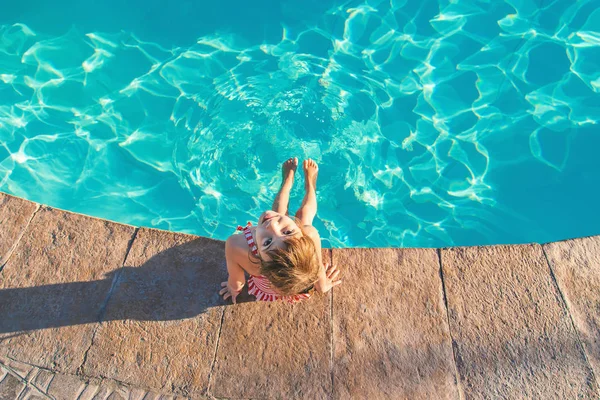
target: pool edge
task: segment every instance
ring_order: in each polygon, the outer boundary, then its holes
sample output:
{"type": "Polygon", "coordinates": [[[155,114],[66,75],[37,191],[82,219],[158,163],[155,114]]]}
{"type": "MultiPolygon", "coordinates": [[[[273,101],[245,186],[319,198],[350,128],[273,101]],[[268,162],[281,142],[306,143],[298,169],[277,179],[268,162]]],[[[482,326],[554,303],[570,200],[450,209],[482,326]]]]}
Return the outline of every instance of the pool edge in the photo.
{"type": "MultiPolygon", "coordinates": [[[[314,362],[327,368],[331,377],[316,394],[327,394],[333,397],[372,395],[386,385],[393,389],[405,388],[405,393],[445,394],[452,398],[499,395],[509,384],[516,385],[508,392],[514,394],[524,391],[541,394],[543,378],[528,375],[531,359],[512,376],[494,373],[477,356],[478,352],[494,350],[490,345],[512,339],[491,325],[484,335],[473,328],[497,317],[496,323],[515,313],[514,325],[546,338],[550,347],[521,348],[524,353],[531,352],[544,359],[548,353],[560,348],[558,361],[551,361],[556,369],[569,371],[568,386],[581,389],[577,393],[598,396],[598,376],[600,372],[600,332],[594,333],[593,327],[600,319],[592,310],[600,303],[600,274],[600,235],[543,243],[447,247],[441,248],[384,248],[324,249],[336,263],[352,270],[352,263],[368,266],[373,259],[383,264],[398,257],[401,267],[384,268],[392,281],[413,282],[404,273],[408,267],[423,261],[423,273],[418,277],[425,286],[413,292],[415,304],[397,311],[410,316],[411,310],[432,302],[437,315],[428,322],[438,324],[427,339],[435,361],[418,361],[442,376],[441,382],[425,382],[417,388],[399,380],[395,381],[366,368],[349,368],[340,343],[364,347],[362,333],[352,332],[358,314],[357,293],[335,289],[312,304],[329,320],[329,327],[315,326],[330,339],[324,346],[332,354],[325,360],[315,356],[314,362]],[[493,315],[477,314],[479,303],[491,297],[493,315]],[[515,311],[503,299],[506,293],[495,293],[494,288],[504,288],[518,305],[515,311]],[[542,322],[549,320],[561,324],[555,338],[542,322]],[[480,276],[468,266],[477,264],[491,276],[480,276]],[[531,315],[533,304],[542,311],[531,315]],[[362,387],[350,381],[364,381],[362,387]],[[422,291],[428,296],[424,301],[420,296],[422,291]],[[557,337],[566,338],[566,343],[559,342],[557,337]],[[430,347],[439,342],[439,347],[430,347]]],[[[106,388],[118,393],[141,391],[185,396],[252,398],[258,394],[242,388],[229,388],[231,376],[222,367],[224,349],[236,347],[240,337],[221,328],[236,325],[226,304],[215,305],[209,311],[218,329],[210,337],[212,347],[205,349],[209,359],[195,389],[173,385],[173,391],[145,379],[143,374],[128,375],[106,360],[103,347],[116,343],[110,332],[99,327],[113,321],[90,321],[93,329],[86,333],[89,343],[83,353],[79,350],[72,363],[45,364],[46,357],[31,359],[22,342],[0,333],[0,387],[10,384],[20,388],[17,397],[26,391],[55,395],[93,390],[98,393],[106,388]],[[35,384],[41,370],[53,375],[53,384],[35,384]]],[[[17,251],[26,234],[36,227],[36,218],[40,212],[62,216],[75,215],[77,224],[111,226],[111,232],[122,230],[122,242],[132,240],[119,263],[123,267],[128,263],[131,247],[139,240],[157,243],[157,238],[176,237],[179,247],[191,242],[210,247],[218,256],[224,241],[152,228],[142,228],[46,206],[0,192],[0,220],[5,222],[0,237],[6,243],[0,243],[0,288],[13,289],[26,281],[4,280],[10,274],[3,270],[17,253],[18,261],[28,260],[17,251]],[[145,236],[141,240],[136,235],[142,229],[145,236]]],[[[377,321],[382,331],[374,331],[376,342],[393,340],[386,336],[390,329],[400,329],[396,335],[408,334],[393,321],[377,321]]],[[[265,313],[247,308],[242,309],[250,321],[259,319],[265,313]]],[[[397,290],[407,290],[390,283],[384,288],[392,294],[397,290]]],[[[274,383],[281,386],[281,395],[291,394],[285,383],[274,383]]],[[[249,380],[252,375],[240,365],[238,371],[249,380]]],[[[513,362],[508,354],[500,351],[498,357],[513,362]]],[[[29,246],[35,246],[37,238],[29,238],[29,246]]],[[[140,249],[131,257],[145,257],[140,249]]],[[[560,384],[563,394],[574,394],[560,384]]],[[[119,284],[119,276],[114,275],[112,285],[119,284]]],[[[371,361],[365,358],[360,364],[369,366],[371,361]]],[[[430,317],[426,312],[415,323],[430,317]]],[[[36,344],[41,337],[30,336],[36,344]]],[[[111,300],[112,287],[105,300],[111,300]]],[[[370,282],[363,281],[367,291],[370,282]]],[[[374,303],[366,308],[376,309],[374,303]]]]}

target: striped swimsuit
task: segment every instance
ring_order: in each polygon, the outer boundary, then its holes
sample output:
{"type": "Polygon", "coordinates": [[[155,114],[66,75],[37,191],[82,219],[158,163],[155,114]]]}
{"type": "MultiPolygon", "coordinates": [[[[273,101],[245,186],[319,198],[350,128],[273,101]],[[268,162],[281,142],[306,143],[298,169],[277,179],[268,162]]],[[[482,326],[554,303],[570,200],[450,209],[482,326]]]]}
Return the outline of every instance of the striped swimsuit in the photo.
{"type": "MultiPolygon", "coordinates": [[[[263,275],[250,275],[248,282],[248,293],[255,296],[257,300],[270,302],[280,300],[282,300],[292,304],[309,298],[311,294],[307,293],[286,296],[278,295],[271,285],[270,281],[263,275]]],[[[240,226],[236,229],[243,232],[247,242],[253,254],[258,257],[258,250],[250,229],[252,225],[249,221],[245,227],[240,226]]]]}

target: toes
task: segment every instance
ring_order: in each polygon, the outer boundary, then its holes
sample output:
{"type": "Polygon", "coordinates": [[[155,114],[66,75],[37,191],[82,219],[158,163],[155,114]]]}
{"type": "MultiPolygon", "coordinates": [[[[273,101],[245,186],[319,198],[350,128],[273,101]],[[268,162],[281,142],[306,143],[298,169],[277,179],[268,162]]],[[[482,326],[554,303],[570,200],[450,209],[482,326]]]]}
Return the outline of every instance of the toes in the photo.
{"type": "Polygon", "coordinates": [[[316,162],[312,159],[309,158],[309,159],[304,160],[303,164],[304,168],[308,168],[313,167],[318,168],[318,166],[316,162]]]}

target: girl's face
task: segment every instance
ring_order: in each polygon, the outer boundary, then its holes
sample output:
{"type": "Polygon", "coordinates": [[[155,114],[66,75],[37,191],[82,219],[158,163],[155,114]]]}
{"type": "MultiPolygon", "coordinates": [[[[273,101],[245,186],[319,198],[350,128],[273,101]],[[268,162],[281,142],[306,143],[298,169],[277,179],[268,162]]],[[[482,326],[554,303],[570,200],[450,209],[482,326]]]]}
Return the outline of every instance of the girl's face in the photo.
{"type": "Polygon", "coordinates": [[[285,239],[292,237],[301,237],[303,234],[293,219],[285,215],[270,210],[263,213],[259,218],[255,233],[256,244],[262,259],[266,261],[270,261],[270,257],[268,251],[283,247],[285,239]]]}

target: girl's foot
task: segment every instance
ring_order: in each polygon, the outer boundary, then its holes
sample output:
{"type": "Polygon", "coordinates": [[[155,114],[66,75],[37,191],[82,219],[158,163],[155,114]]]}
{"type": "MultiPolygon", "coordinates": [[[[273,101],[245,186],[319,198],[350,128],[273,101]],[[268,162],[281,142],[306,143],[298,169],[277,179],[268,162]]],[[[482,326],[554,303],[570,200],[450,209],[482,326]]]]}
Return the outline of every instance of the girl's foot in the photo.
{"type": "Polygon", "coordinates": [[[303,166],[305,177],[305,185],[306,189],[311,189],[316,190],[316,183],[318,172],[318,165],[313,159],[308,159],[303,161],[303,166]]]}
{"type": "Polygon", "coordinates": [[[297,156],[289,159],[282,164],[282,171],[283,181],[282,186],[287,184],[292,185],[294,180],[295,172],[298,165],[298,161],[297,156]]]}

